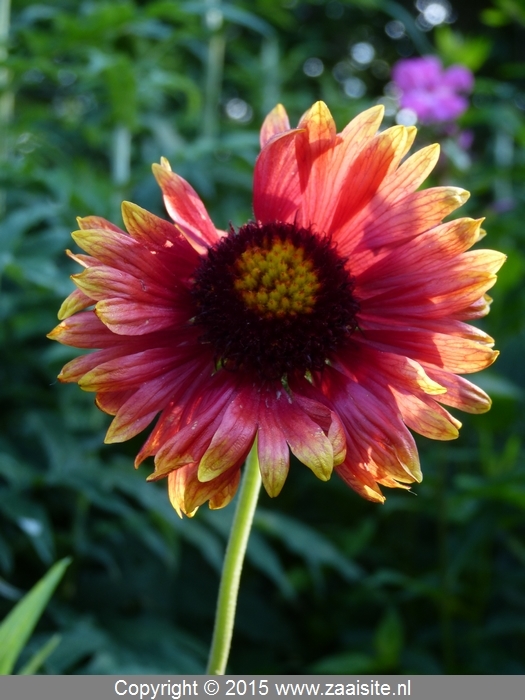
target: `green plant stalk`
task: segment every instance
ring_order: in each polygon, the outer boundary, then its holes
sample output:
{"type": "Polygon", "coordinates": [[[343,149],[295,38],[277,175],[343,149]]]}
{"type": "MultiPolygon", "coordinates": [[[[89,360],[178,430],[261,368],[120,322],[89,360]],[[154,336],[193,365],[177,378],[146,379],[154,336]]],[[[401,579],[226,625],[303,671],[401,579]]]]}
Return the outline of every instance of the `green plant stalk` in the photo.
{"type": "Polygon", "coordinates": [[[113,128],[112,149],[112,160],[111,164],[112,174],[112,181],[118,187],[123,187],[129,182],[131,169],[131,134],[130,130],[126,125],[119,123],[113,128]]]}
{"type": "Polygon", "coordinates": [[[131,164],[131,131],[124,123],[117,123],[113,129],[111,159],[111,169],[112,181],[114,186],[112,200],[112,207],[114,212],[114,216],[118,218],[120,214],[122,200],[126,198],[126,187],[130,180],[131,164]]]}
{"type": "Polygon", "coordinates": [[[222,28],[223,18],[220,10],[221,0],[207,0],[208,10],[206,16],[206,22],[211,33],[208,49],[204,95],[203,130],[203,136],[207,139],[212,139],[217,136],[218,128],[218,110],[221,91],[226,41],[222,28]]]}
{"type": "Polygon", "coordinates": [[[263,113],[267,114],[276,106],[279,101],[279,77],[280,73],[279,66],[279,47],[277,39],[274,36],[263,39],[261,54],[261,65],[263,81],[262,86],[262,99],[263,113]]]}
{"type": "Polygon", "coordinates": [[[207,673],[213,675],[224,675],[231,645],[241,573],[251,528],[261,486],[261,480],[257,450],[257,441],[255,441],[246,462],[242,484],[226,550],[218,596],[214,629],[208,662],[207,673]]]}
{"type": "Polygon", "coordinates": [[[203,132],[205,137],[212,138],[217,135],[218,127],[218,109],[222,77],[225,47],[225,38],[223,34],[216,34],[210,38],[209,49],[207,75],[205,93],[205,102],[204,123],[203,132]]]}

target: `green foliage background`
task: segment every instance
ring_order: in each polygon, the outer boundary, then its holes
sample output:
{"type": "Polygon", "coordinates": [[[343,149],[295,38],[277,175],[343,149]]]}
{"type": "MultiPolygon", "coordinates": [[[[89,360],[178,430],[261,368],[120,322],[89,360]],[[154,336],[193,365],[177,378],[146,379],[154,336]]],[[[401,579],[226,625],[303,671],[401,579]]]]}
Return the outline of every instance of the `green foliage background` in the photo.
{"type": "Polygon", "coordinates": [[[108,420],[76,386],[60,386],[54,377],[73,352],[44,338],[56,322],[57,307],[73,287],[68,275],[76,271],[63,254],[78,215],[99,214],[120,223],[119,202],[126,198],[162,214],[161,199],[149,167],[163,155],[199,191],[219,228],[243,223],[251,214],[251,174],[258,147],[258,129],[266,112],[282,100],[294,121],[317,99],[325,99],[341,128],[360,110],[377,102],[389,80],[389,68],[400,56],[438,52],[446,63],[463,62],[476,71],[476,88],[460,126],[475,135],[471,150],[460,150],[456,135],[421,130],[417,145],[439,138],[446,152],[434,180],[466,187],[473,195],[460,214],[486,216],[487,244],[508,254],[484,328],[496,337],[502,355],[494,367],[476,379],[494,398],[493,410],[485,416],[465,417],[461,437],[451,444],[419,440],[425,480],[410,493],[390,492],[384,507],[363,501],[334,477],[326,485],[295,463],[282,495],[275,501],[262,497],[249,549],[229,670],[234,673],[365,672],[442,673],[525,673],[525,476],[523,438],[525,271],[525,16],[519,0],[455,2],[456,22],[425,33],[416,27],[417,10],[409,0],[230,0],[60,0],[50,3],[14,0],[0,78],[0,197],[1,351],[0,372],[0,619],[57,559],[70,555],[73,560],[19,666],[58,632],[62,639],[44,664],[46,673],[203,672],[211,633],[218,578],[232,507],[215,513],[202,508],[193,520],[179,520],[168,503],[165,485],[145,484],[150,465],[133,471],[133,456],[141,443],[103,446],[108,420]],[[349,47],[362,40],[374,46],[376,58],[365,68],[349,61],[349,47]],[[366,91],[359,98],[345,95],[343,80],[358,77],[366,91]],[[324,72],[309,78],[302,67],[311,56],[322,60],[324,72]],[[383,29],[392,20],[402,20],[407,33],[392,40],[383,29]],[[229,118],[234,105],[242,119],[229,118]]]}

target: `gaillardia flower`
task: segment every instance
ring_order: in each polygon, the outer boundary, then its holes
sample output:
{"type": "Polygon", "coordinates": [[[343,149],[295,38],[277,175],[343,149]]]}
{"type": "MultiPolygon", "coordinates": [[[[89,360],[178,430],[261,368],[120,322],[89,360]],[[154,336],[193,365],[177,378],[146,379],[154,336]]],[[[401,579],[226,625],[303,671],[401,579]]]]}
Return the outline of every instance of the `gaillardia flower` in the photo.
{"type": "Polygon", "coordinates": [[[97,216],[82,218],[73,238],[88,255],[68,253],[86,269],[72,277],[77,287],[58,312],[62,321],[49,336],[67,345],[97,350],[68,362],[58,377],[95,393],[98,407],[114,416],[105,442],[127,441],[159,417],[135,462],[155,456],[154,480],[168,476],[170,500],[179,513],[191,514],[206,500],[213,509],[227,505],[237,489],[242,465],[255,441],[263,483],[270,497],[279,494],[289,471],[290,451],[323,481],[334,471],[364,498],[383,502],[380,486],[405,487],[422,479],[415,443],[410,430],[440,441],[456,438],[460,424],[443,406],[480,414],[490,408],[489,396],[459,375],[484,369],[496,359],[492,338],[464,321],[484,316],[489,308],[488,291],[505,256],[489,250],[468,251],[481,237],[480,221],[464,218],[442,223],[469,195],[457,187],[418,188],[437,162],[439,146],[430,146],[405,159],[416,130],[399,125],[378,133],[383,109],[377,106],[356,117],[339,135],[327,106],[319,101],[291,129],[283,106],[276,107],[264,121],[254,177],[254,220],[228,232],[216,229],[195,191],[163,161],[154,168],[172,224],[126,201],[121,209],[127,232],[97,216]]]}

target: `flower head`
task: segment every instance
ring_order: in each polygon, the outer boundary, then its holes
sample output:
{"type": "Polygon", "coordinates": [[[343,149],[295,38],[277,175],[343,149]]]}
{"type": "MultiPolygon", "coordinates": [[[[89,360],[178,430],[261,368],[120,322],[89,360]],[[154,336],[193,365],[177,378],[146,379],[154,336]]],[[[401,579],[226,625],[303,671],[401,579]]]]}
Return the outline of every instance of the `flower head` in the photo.
{"type": "Polygon", "coordinates": [[[468,99],[463,95],[472,92],[474,79],[470,70],[460,65],[453,65],[444,71],[440,59],[434,56],[423,56],[425,57],[403,59],[397,62],[392,71],[392,77],[394,82],[401,91],[400,104],[402,108],[411,109],[422,123],[439,123],[452,121],[458,118],[468,107],[468,99]]]}
{"type": "Polygon", "coordinates": [[[403,487],[422,479],[416,447],[410,430],[441,441],[456,437],[460,423],[443,406],[476,413],[488,410],[491,402],[485,393],[459,375],[484,369],[494,361],[493,341],[484,332],[465,323],[489,312],[488,291],[505,256],[489,250],[468,251],[481,237],[480,221],[464,218],[442,223],[469,195],[457,187],[418,188],[438,160],[438,146],[430,146],[405,159],[416,131],[400,125],[378,133],[383,108],[377,106],[356,117],[339,135],[327,106],[319,101],[291,129],[283,106],[276,107],[264,121],[254,179],[254,220],[228,232],[216,229],[192,186],[173,172],[165,160],[153,167],[173,224],[125,201],[122,210],[126,232],[98,216],[83,218],[73,238],[88,255],[69,253],[85,270],[72,277],[77,287],[58,312],[62,321],[49,336],[70,346],[97,349],[66,364],[58,378],[96,393],[97,406],[114,416],[105,441],[126,441],[159,417],[136,459],[137,465],[150,456],[155,456],[154,480],[168,477],[170,499],[179,513],[191,514],[207,500],[213,509],[227,505],[237,488],[241,467],[255,440],[264,487],[272,497],[281,491],[289,469],[290,451],[321,480],[329,479],[333,469],[364,498],[383,502],[380,486],[403,487]]]}

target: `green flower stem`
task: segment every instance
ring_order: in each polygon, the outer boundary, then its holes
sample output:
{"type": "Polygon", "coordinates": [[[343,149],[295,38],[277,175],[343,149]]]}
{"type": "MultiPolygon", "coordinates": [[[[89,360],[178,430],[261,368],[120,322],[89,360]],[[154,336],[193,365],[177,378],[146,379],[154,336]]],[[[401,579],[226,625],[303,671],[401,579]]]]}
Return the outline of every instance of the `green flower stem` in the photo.
{"type": "Polygon", "coordinates": [[[242,484],[226,550],[218,596],[214,629],[208,664],[207,673],[214,675],[224,675],[231,645],[239,587],[242,568],[252,523],[260,490],[261,480],[257,450],[257,441],[255,441],[246,462],[242,484]]]}

